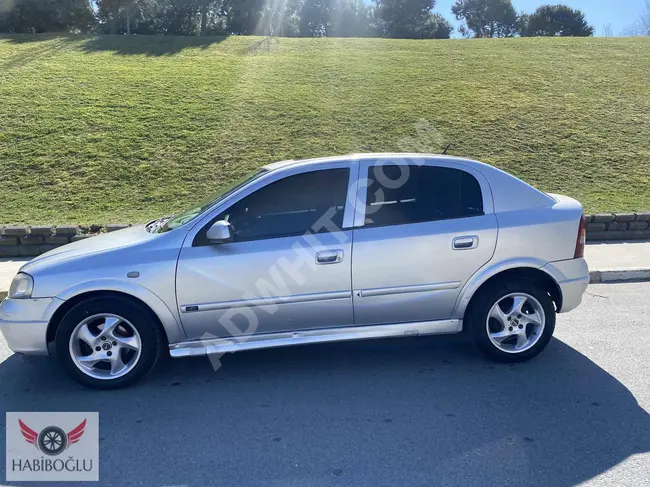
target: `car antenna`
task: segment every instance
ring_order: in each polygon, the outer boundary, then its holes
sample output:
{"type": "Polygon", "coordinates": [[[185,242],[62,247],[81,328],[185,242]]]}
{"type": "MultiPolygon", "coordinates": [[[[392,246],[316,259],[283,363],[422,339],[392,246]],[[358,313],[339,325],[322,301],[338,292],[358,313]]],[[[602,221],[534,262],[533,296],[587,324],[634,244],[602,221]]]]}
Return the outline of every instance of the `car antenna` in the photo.
{"type": "Polygon", "coordinates": [[[449,143],[445,148],[443,152],[441,153],[444,155],[446,155],[449,148],[451,147],[452,143],[449,143]]]}

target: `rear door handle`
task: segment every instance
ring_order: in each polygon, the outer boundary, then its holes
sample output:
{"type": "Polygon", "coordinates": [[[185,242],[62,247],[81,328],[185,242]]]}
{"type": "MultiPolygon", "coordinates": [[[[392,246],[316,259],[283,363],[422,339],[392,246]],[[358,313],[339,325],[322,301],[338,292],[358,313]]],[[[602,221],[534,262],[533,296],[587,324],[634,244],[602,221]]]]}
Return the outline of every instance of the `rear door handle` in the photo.
{"type": "Polygon", "coordinates": [[[478,236],[461,236],[455,237],[452,241],[452,248],[455,250],[467,250],[477,248],[479,240],[478,236]]]}
{"type": "Polygon", "coordinates": [[[332,264],[339,263],[343,260],[343,250],[339,249],[334,250],[329,250],[321,251],[316,254],[316,263],[320,265],[332,264]]]}

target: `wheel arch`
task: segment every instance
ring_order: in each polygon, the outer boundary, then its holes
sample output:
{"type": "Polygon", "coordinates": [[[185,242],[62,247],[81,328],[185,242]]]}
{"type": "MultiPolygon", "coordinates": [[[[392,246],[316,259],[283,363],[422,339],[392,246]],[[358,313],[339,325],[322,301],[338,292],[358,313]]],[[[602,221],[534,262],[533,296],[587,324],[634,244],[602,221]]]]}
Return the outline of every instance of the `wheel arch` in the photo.
{"type": "Polygon", "coordinates": [[[523,279],[537,283],[539,285],[549,293],[555,305],[557,311],[561,310],[563,298],[561,288],[552,275],[543,269],[544,262],[528,261],[526,262],[509,262],[493,267],[486,271],[480,272],[471,279],[465,286],[457,302],[455,311],[453,316],[458,319],[463,319],[467,311],[478,294],[483,290],[498,284],[503,281],[507,281],[513,279],[523,279]]]}
{"type": "Polygon", "coordinates": [[[46,333],[47,344],[53,341],[58,327],[63,317],[73,306],[86,299],[102,296],[117,296],[133,300],[147,308],[151,313],[152,317],[161,328],[164,336],[168,343],[174,343],[185,340],[185,335],[179,323],[165,303],[157,296],[141,286],[110,281],[100,281],[92,284],[87,283],[81,284],[59,294],[56,301],[60,303],[51,313],[46,333]]]}

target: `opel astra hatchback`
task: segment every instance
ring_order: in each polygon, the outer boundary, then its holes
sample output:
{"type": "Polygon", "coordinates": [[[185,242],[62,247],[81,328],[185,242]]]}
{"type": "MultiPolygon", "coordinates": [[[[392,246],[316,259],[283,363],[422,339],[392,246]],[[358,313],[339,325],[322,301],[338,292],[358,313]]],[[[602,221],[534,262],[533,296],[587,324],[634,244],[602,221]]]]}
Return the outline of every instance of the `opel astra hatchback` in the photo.
{"type": "Polygon", "coordinates": [[[585,227],[581,204],[566,196],[546,194],[494,167],[467,159],[421,154],[365,154],[300,161],[285,161],[269,165],[204,204],[142,225],[76,242],[43,254],[22,267],[0,307],[0,327],[12,351],[28,355],[55,352],[68,375],[86,386],[105,389],[125,386],[144,376],[164,353],[176,358],[263,348],[358,339],[455,333],[467,330],[478,350],[491,359],[508,362],[524,361],[538,355],[551,340],[557,314],[577,308],[590,278],[583,258],[585,227]]]}

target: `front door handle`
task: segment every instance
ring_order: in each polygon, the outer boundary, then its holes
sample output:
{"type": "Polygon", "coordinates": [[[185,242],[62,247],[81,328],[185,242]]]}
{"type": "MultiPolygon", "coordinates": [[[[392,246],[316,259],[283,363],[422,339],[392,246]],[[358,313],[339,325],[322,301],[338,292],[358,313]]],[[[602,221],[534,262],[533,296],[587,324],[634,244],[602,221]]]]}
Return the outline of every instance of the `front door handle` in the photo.
{"type": "Polygon", "coordinates": [[[316,263],[320,265],[333,264],[341,262],[343,259],[343,250],[339,249],[334,250],[329,250],[321,251],[316,254],[316,263]]]}
{"type": "Polygon", "coordinates": [[[477,248],[479,240],[478,236],[461,236],[455,237],[452,241],[452,248],[455,250],[467,250],[477,248]]]}

